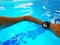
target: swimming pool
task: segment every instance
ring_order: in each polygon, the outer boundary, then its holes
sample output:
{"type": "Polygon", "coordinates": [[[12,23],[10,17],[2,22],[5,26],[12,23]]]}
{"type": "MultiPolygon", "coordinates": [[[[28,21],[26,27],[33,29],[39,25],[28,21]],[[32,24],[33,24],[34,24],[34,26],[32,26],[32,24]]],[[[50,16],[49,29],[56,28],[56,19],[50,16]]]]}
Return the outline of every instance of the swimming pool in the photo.
{"type": "MultiPolygon", "coordinates": [[[[59,41],[60,42],[60,38],[57,37],[53,32],[50,31],[49,29],[46,30],[46,29],[43,28],[42,27],[41,25],[39,25],[32,22],[28,22],[28,21],[22,21],[22,22],[20,22],[6,28],[2,29],[2,31],[0,31],[0,45],[60,45],[59,41]]],[[[9,2],[9,1],[8,2],[6,1],[6,2],[2,2],[2,3],[0,3],[0,16],[6,16],[6,17],[20,17],[20,16],[29,15],[32,16],[43,21],[49,21],[49,22],[52,21],[52,23],[56,23],[56,22],[54,22],[55,19],[58,16],[58,18],[57,19],[60,17],[58,15],[60,14],[57,15],[57,10],[59,10],[60,8],[59,7],[57,7],[58,4],[57,4],[57,2],[59,2],[59,1],[56,1],[57,0],[53,1],[51,0],[50,1],[48,0],[46,1],[46,0],[45,1],[18,1],[18,2],[14,2],[14,1],[13,2],[12,1],[9,2]],[[56,7],[54,7],[55,6],[54,4],[56,2],[56,7]],[[54,2],[54,3],[53,2],[54,2]],[[53,5],[52,4],[53,4],[53,5]],[[51,6],[52,5],[52,6],[51,6]],[[53,8],[52,7],[53,7],[53,8]],[[56,16],[57,15],[57,16],[56,16]]],[[[59,21],[57,20],[59,24],[59,21]]]]}

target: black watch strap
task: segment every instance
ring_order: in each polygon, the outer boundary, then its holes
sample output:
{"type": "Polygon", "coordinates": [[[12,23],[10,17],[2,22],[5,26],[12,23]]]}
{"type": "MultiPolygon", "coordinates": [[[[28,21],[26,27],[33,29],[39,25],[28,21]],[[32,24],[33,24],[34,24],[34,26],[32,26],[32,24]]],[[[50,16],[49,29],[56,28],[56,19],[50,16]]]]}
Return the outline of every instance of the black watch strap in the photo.
{"type": "Polygon", "coordinates": [[[50,23],[48,22],[44,22],[42,25],[42,26],[44,29],[48,29],[50,25],[50,23]]]}

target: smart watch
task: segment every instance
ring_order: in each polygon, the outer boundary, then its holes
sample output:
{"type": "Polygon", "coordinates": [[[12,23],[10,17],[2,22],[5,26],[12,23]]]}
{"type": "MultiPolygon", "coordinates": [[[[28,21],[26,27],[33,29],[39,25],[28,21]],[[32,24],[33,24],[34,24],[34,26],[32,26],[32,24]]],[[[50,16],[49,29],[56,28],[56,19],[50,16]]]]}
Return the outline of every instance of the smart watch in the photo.
{"type": "Polygon", "coordinates": [[[44,22],[42,25],[42,26],[44,29],[48,29],[50,25],[50,23],[48,22],[44,22]]]}

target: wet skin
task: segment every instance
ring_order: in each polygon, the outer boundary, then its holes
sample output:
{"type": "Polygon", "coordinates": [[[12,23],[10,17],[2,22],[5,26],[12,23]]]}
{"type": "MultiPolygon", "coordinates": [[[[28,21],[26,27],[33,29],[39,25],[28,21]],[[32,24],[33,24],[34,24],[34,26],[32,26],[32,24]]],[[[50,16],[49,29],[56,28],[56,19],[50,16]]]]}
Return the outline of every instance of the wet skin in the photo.
{"type": "MultiPolygon", "coordinates": [[[[12,25],[19,22],[24,20],[36,23],[42,25],[44,22],[31,16],[27,15],[25,16],[13,18],[3,17],[0,16],[0,25],[2,28],[2,29],[12,25]]],[[[49,29],[51,29],[59,38],[60,36],[60,24],[52,24],[50,23],[49,29]]]]}

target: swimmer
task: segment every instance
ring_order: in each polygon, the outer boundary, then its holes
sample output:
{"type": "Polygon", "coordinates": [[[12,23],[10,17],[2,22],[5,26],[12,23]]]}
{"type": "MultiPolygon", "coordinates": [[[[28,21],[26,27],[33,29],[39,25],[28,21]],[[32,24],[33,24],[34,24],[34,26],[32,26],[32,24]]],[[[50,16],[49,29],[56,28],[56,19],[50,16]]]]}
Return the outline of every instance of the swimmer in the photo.
{"type": "Polygon", "coordinates": [[[60,24],[53,24],[48,22],[44,22],[31,16],[27,15],[25,16],[23,16],[14,18],[2,17],[0,15],[0,27],[1,25],[4,29],[5,28],[9,26],[19,22],[24,20],[36,23],[42,25],[42,26],[45,30],[47,28],[51,30],[59,37],[60,37],[60,24]]]}

